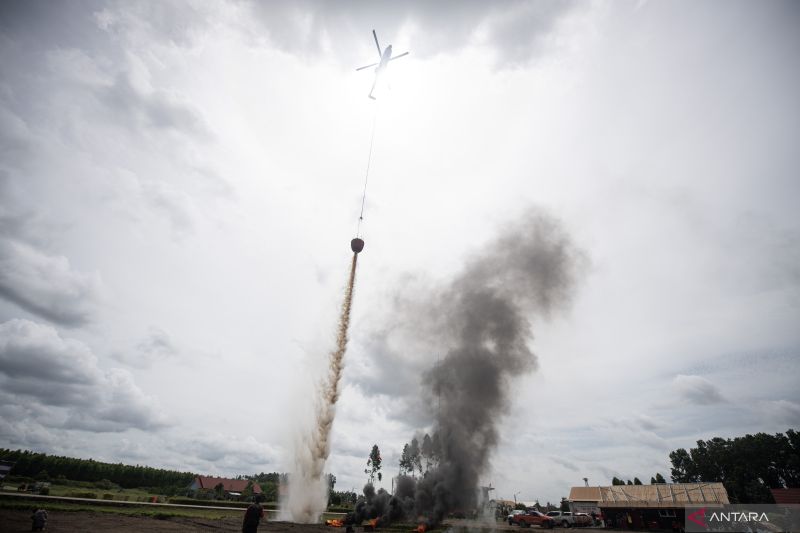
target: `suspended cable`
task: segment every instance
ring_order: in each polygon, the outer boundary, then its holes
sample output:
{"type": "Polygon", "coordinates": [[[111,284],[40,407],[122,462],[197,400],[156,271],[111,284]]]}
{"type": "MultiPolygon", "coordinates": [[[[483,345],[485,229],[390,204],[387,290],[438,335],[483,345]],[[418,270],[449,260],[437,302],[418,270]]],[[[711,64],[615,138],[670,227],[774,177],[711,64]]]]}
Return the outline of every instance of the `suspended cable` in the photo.
{"type": "Polygon", "coordinates": [[[365,208],[365,201],[368,182],[374,143],[375,132],[378,113],[378,106],[376,102],[375,111],[373,118],[370,140],[370,144],[368,158],[365,175],[364,186],[362,196],[361,208],[357,228],[357,237],[360,237],[360,229],[365,208]]]}

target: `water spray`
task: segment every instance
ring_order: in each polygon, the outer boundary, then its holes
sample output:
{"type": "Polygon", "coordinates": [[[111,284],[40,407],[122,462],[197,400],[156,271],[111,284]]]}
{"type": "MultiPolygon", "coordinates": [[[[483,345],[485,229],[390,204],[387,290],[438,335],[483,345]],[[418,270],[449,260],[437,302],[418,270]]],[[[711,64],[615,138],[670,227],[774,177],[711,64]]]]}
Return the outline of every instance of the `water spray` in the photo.
{"type": "Polygon", "coordinates": [[[283,502],[282,511],[283,517],[299,523],[317,523],[328,504],[328,488],[324,473],[325,464],[330,453],[330,436],[335,416],[335,409],[340,393],[339,386],[344,365],[344,356],[346,351],[355,284],[358,254],[363,251],[365,243],[361,236],[361,230],[366,202],[366,196],[373,151],[378,109],[376,105],[371,128],[369,149],[356,235],[349,244],[353,253],[337,330],[336,347],[330,354],[327,373],[317,392],[317,400],[314,426],[311,433],[295,451],[295,467],[290,482],[288,499],[283,502]]]}

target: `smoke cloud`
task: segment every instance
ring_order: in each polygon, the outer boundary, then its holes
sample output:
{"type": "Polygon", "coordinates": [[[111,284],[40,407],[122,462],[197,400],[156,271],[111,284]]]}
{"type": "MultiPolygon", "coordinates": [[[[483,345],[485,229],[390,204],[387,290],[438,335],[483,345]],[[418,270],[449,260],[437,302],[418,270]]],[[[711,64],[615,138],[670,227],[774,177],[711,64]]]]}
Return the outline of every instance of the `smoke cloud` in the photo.
{"type": "MultiPolygon", "coordinates": [[[[425,338],[421,343],[417,335],[415,348],[444,355],[441,362],[424,373],[423,386],[428,405],[436,406],[436,412],[431,414],[433,429],[442,445],[436,464],[413,488],[414,513],[436,524],[451,511],[469,512],[478,505],[479,482],[489,465],[491,454],[498,444],[498,424],[509,403],[508,392],[511,378],[537,368],[537,358],[530,346],[533,336],[533,321],[562,309],[570,302],[575,282],[585,260],[560,223],[543,211],[530,211],[485,248],[485,252],[472,258],[457,277],[440,288],[426,290],[426,297],[402,300],[392,317],[399,322],[428,325],[414,330],[425,338]]],[[[409,508],[409,484],[403,480],[393,505],[386,505],[385,519],[389,520],[388,509],[409,508]]],[[[381,501],[380,494],[374,494],[365,502],[374,514],[381,501]]]]}

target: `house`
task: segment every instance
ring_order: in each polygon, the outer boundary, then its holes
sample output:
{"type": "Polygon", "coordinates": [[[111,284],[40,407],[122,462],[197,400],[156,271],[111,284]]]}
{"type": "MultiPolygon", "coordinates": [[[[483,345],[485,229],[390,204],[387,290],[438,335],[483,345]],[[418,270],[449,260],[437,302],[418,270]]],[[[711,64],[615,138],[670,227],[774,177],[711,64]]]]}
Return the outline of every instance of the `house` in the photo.
{"type": "MultiPolygon", "coordinates": [[[[203,490],[215,490],[221,483],[223,491],[227,494],[238,497],[247,487],[251,481],[246,479],[234,479],[206,476],[197,476],[189,487],[189,489],[194,491],[203,490]]],[[[258,483],[252,482],[252,491],[254,495],[261,494],[262,490],[258,483]]]]}
{"type": "Polygon", "coordinates": [[[729,503],[727,492],[722,483],[677,483],[675,484],[621,485],[598,487],[572,487],[570,491],[569,504],[572,511],[589,513],[593,511],[601,513],[608,525],[623,529],[670,528],[673,522],[684,523],[686,507],[712,507],[721,506],[729,503]]]}

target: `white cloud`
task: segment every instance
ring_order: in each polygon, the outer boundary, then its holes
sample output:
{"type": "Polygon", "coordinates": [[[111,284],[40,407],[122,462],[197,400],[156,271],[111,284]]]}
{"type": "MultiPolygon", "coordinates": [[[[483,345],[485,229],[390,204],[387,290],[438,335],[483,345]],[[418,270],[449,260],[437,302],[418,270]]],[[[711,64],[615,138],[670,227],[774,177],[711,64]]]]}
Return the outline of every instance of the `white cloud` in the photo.
{"type": "Polygon", "coordinates": [[[717,386],[703,376],[678,374],[673,380],[673,385],[680,399],[686,403],[700,405],[707,405],[725,402],[726,401],[717,386]]]}
{"type": "Polygon", "coordinates": [[[102,291],[102,283],[98,273],[82,273],[73,269],[68,258],[58,255],[50,255],[27,243],[0,238],[0,296],[18,305],[27,311],[61,325],[76,326],[85,324],[91,320],[102,291]]]}
{"type": "Polygon", "coordinates": [[[146,368],[177,356],[178,351],[171,338],[164,330],[156,327],[150,327],[146,336],[139,341],[132,349],[119,351],[113,354],[113,357],[119,361],[134,367],[142,368],[146,368]]]}
{"type": "Polygon", "coordinates": [[[760,402],[755,406],[760,415],[771,421],[794,429],[800,426],[800,403],[793,401],[783,399],[779,400],[772,400],[760,402]]]}
{"type": "Polygon", "coordinates": [[[273,45],[290,52],[305,55],[315,55],[333,47],[340,49],[342,43],[360,39],[373,55],[375,50],[369,30],[375,28],[382,48],[400,37],[413,44],[412,53],[425,58],[453,51],[478,43],[489,46],[495,51],[497,64],[514,67],[524,65],[546,49],[547,39],[560,20],[570,13],[576,3],[571,1],[542,0],[535,2],[520,0],[500,0],[493,2],[469,0],[454,4],[416,0],[394,4],[375,4],[351,2],[335,5],[316,0],[304,0],[292,2],[253,3],[254,12],[273,45]]]}
{"type": "Polygon", "coordinates": [[[165,426],[166,420],[157,402],[142,392],[128,372],[120,369],[102,370],[98,365],[97,358],[85,344],[75,340],[61,337],[53,327],[22,319],[13,319],[0,325],[0,380],[6,406],[17,405],[36,419],[56,421],[58,426],[96,432],[113,432],[131,429],[157,429],[165,426]]]}

